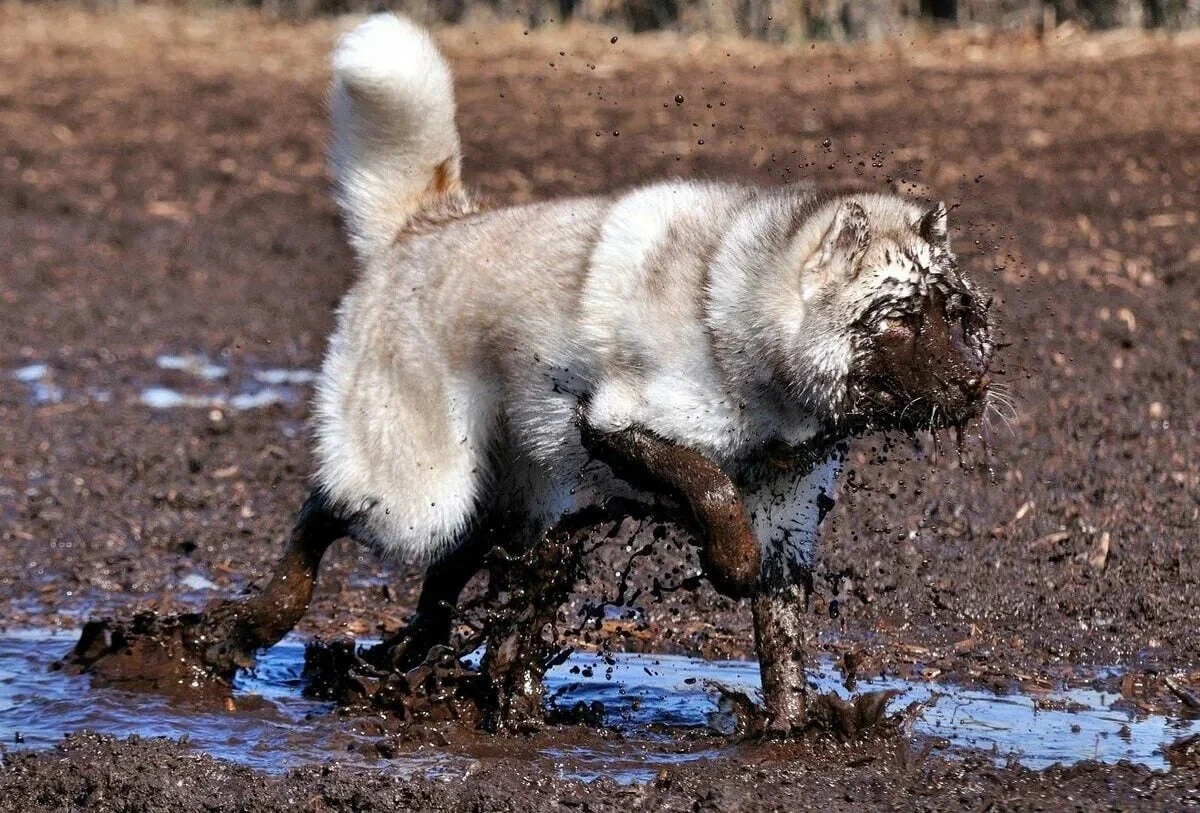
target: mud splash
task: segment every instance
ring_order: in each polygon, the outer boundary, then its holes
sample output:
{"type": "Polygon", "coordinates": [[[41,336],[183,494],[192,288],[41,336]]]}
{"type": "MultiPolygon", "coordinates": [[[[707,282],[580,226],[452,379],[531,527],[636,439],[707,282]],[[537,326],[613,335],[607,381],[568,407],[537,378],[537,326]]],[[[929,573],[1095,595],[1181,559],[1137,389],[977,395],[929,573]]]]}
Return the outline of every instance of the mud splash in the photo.
{"type": "MultiPolygon", "coordinates": [[[[578,726],[548,731],[534,738],[497,738],[475,735],[453,741],[424,738],[408,742],[389,737],[377,718],[340,715],[334,704],[303,697],[304,643],[292,636],[263,655],[253,673],[238,674],[229,704],[170,702],[157,696],[89,686],[89,681],[47,669],[48,661],[72,644],[73,633],[29,631],[0,636],[0,738],[9,748],[49,748],[65,733],[86,729],[122,736],[186,738],[190,745],[218,757],[275,774],[305,763],[365,765],[404,775],[461,777],[478,770],[481,762],[517,756],[542,763],[560,777],[585,779],[608,777],[621,782],[649,781],[666,765],[731,755],[740,745],[724,736],[736,723],[736,711],[714,687],[754,694],[759,684],[757,664],[735,661],[709,662],[674,656],[575,654],[547,674],[546,695],[558,708],[587,708],[605,728],[578,726]]],[[[1185,742],[1200,733],[1200,722],[1122,711],[1118,696],[1075,688],[1036,698],[1024,695],[998,696],[987,691],[885,678],[859,682],[858,692],[891,691],[890,712],[919,704],[911,719],[913,737],[942,744],[952,752],[985,751],[999,763],[1014,761],[1034,769],[1089,760],[1111,763],[1124,760],[1158,770],[1171,767],[1172,743],[1185,742]]],[[[832,663],[825,661],[809,673],[816,690],[850,697],[832,663]]]]}

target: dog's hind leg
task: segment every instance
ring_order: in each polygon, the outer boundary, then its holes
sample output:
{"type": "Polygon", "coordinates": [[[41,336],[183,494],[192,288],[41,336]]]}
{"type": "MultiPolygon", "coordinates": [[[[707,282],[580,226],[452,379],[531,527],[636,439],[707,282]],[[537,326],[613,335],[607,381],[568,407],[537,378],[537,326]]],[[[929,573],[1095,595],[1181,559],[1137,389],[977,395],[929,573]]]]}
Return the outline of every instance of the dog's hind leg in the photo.
{"type": "Polygon", "coordinates": [[[385,664],[395,671],[403,672],[421,663],[433,647],[450,644],[455,614],[462,591],[474,576],[484,567],[486,554],[494,546],[505,542],[491,523],[480,523],[459,546],[443,559],[427,567],[415,614],[407,625],[372,648],[367,658],[378,665],[385,664]]]}
{"type": "Polygon", "coordinates": [[[101,619],[87,622],[65,665],[126,687],[176,691],[181,687],[223,686],[228,688],[238,669],[253,667],[257,652],[275,644],[299,622],[311,600],[320,563],[330,544],[348,533],[348,522],[337,513],[323,490],[313,489],[300,512],[286,547],[265,590],[253,595],[211,602],[202,612],[165,616],[143,611],[128,619],[101,619]]]}
{"type": "Polygon", "coordinates": [[[237,668],[246,668],[253,665],[256,652],[274,645],[296,626],[306,611],[312,598],[321,561],[330,545],[350,532],[349,522],[339,515],[321,488],[313,488],[300,511],[284,552],[278,562],[266,587],[259,593],[239,599],[222,599],[209,604],[189,631],[185,643],[200,655],[205,664],[216,673],[231,678],[237,668]]]}

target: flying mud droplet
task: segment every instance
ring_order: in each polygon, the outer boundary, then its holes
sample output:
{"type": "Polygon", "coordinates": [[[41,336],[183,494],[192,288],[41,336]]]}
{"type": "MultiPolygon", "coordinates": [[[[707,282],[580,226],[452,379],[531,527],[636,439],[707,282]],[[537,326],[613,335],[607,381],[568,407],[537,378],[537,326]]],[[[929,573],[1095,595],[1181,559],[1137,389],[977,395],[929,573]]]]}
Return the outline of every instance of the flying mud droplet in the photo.
{"type": "Polygon", "coordinates": [[[681,93],[674,96],[674,100],[677,105],[681,105],[684,101],[684,97],[681,93]]]}

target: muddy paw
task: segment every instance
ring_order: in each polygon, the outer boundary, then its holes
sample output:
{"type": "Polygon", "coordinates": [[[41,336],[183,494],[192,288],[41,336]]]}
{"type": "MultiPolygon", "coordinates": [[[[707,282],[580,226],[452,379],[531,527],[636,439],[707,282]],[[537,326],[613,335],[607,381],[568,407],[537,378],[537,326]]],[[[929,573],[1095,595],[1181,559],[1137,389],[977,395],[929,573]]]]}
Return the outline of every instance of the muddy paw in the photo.
{"type": "Polygon", "coordinates": [[[255,666],[257,651],[268,646],[255,632],[246,600],[221,599],[211,603],[187,625],[184,635],[184,643],[212,672],[231,682],[238,669],[250,669],[255,666]]]}
{"type": "Polygon", "coordinates": [[[238,670],[253,668],[257,651],[278,641],[274,628],[264,624],[261,604],[254,598],[232,600],[224,599],[210,603],[203,612],[161,616],[151,611],[140,612],[127,619],[102,619],[85,623],[78,643],[64,661],[65,668],[92,675],[98,680],[132,689],[170,693],[199,690],[227,693],[238,670]]]}

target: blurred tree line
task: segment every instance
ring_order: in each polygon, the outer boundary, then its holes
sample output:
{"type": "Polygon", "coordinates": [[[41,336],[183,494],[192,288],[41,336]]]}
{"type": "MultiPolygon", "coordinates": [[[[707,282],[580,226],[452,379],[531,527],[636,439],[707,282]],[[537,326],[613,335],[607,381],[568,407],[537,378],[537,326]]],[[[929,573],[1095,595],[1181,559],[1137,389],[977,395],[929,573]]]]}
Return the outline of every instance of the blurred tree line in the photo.
{"type": "MultiPolygon", "coordinates": [[[[662,29],[719,34],[733,34],[773,41],[874,39],[921,26],[1000,29],[1049,28],[1068,20],[1091,29],[1128,28],[1183,29],[1200,25],[1200,0],[147,0],[172,4],[229,4],[260,7],[279,16],[304,18],[318,15],[395,9],[427,22],[460,22],[470,17],[518,20],[530,26],[573,20],[601,23],[623,30],[641,31],[662,29]]],[[[99,4],[137,2],[143,0],[91,0],[99,4]]]]}

